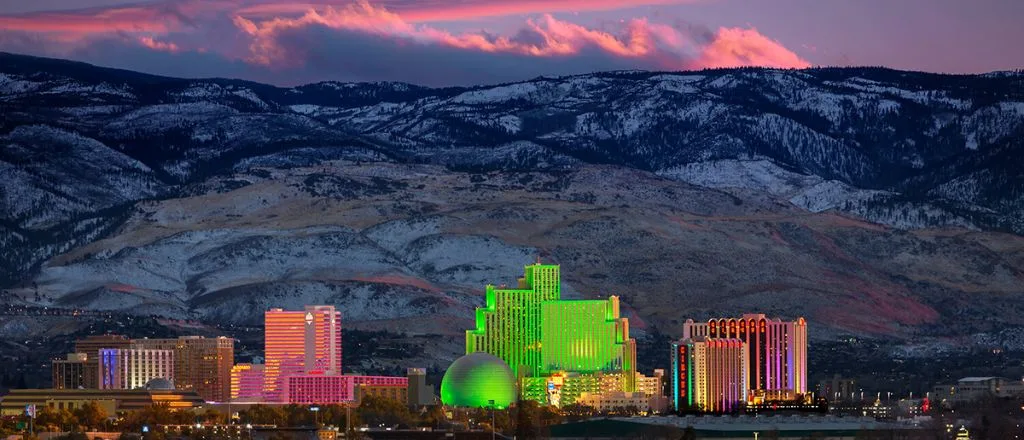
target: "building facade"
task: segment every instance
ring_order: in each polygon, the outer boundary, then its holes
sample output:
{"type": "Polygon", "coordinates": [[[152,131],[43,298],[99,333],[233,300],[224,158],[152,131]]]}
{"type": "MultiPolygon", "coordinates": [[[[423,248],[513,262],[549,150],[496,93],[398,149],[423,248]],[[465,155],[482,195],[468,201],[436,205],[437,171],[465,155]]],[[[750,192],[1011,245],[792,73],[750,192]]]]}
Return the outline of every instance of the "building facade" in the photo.
{"type": "Polygon", "coordinates": [[[929,395],[937,402],[947,407],[954,407],[987,398],[1017,398],[1024,397],[1024,380],[998,377],[967,377],[959,380],[953,385],[935,385],[929,395]]]}
{"type": "Polygon", "coordinates": [[[288,377],[315,374],[332,376],[341,374],[341,352],[342,346],[340,313],[332,306],[308,306],[302,311],[285,311],[281,309],[271,309],[265,313],[265,339],[264,398],[271,402],[279,402],[287,400],[284,394],[288,377]]]}
{"type": "Polygon", "coordinates": [[[607,300],[546,301],[541,304],[541,367],[537,374],[548,374],[560,371],[571,371],[579,373],[622,372],[630,376],[635,372],[636,350],[635,341],[629,337],[628,319],[620,317],[618,297],[612,296],[607,300]]]}
{"type": "Polygon", "coordinates": [[[426,380],[426,368],[407,368],[408,397],[408,403],[411,405],[423,406],[424,405],[431,405],[435,403],[434,391],[432,386],[427,385],[426,380]]]}
{"type": "Polygon", "coordinates": [[[408,404],[408,378],[404,377],[349,375],[327,375],[315,374],[293,375],[287,377],[282,402],[292,404],[336,404],[348,402],[359,402],[365,396],[371,395],[398,401],[404,404],[408,404]]]}
{"type": "Polygon", "coordinates": [[[636,392],[656,396],[664,396],[665,392],[665,371],[662,369],[655,369],[652,376],[646,376],[638,372],[635,375],[636,392]]]}
{"type": "Polygon", "coordinates": [[[559,266],[537,263],[525,267],[517,289],[496,288],[492,285],[486,286],[486,307],[476,310],[476,328],[467,332],[466,353],[484,352],[500,358],[511,368],[517,380],[521,398],[556,406],[573,403],[584,392],[595,394],[636,391],[636,342],[630,337],[628,319],[621,316],[619,298],[614,295],[605,300],[561,300],[559,266]]]}
{"type": "Polygon", "coordinates": [[[802,318],[792,321],[783,321],[779,319],[768,319],[764,314],[745,314],[741,318],[713,319],[706,322],[697,323],[692,320],[687,320],[683,328],[683,340],[701,337],[720,339],[739,339],[747,345],[749,370],[747,388],[751,400],[757,402],[772,400],[795,400],[809,393],[807,379],[807,322],[802,318]]]}
{"type": "Polygon", "coordinates": [[[350,376],[306,374],[289,376],[285,380],[285,387],[282,401],[291,404],[337,404],[352,401],[354,393],[354,384],[350,376]]]}
{"type": "Polygon", "coordinates": [[[126,336],[118,335],[92,335],[76,341],[74,348],[74,353],[82,353],[86,355],[86,361],[83,367],[83,375],[84,379],[83,388],[88,389],[100,389],[99,381],[100,375],[99,371],[100,349],[125,349],[130,348],[130,341],[126,336]]]}
{"type": "Polygon", "coordinates": [[[410,382],[408,377],[365,376],[346,376],[352,378],[354,386],[354,397],[357,402],[361,402],[364,397],[369,396],[397,401],[407,406],[411,403],[409,397],[410,382]]]}
{"type": "Polygon", "coordinates": [[[720,413],[729,413],[737,410],[749,400],[747,385],[748,360],[747,345],[739,339],[721,339],[701,337],[677,341],[672,344],[672,405],[678,411],[698,411],[720,413]]]}
{"type": "Polygon", "coordinates": [[[203,400],[194,392],[163,390],[101,390],[93,389],[71,390],[41,389],[13,389],[0,402],[0,416],[23,416],[26,405],[36,405],[38,410],[45,406],[55,408],[76,409],[88,402],[97,403],[111,415],[121,411],[134,411],[144,409],[157,404],[166,405],[172,410],[193,408],[204,404],[203,400]]]}
{"type": "Polygon", "coordinates": [[[660,397],[637,392],[625,392],[618,391],[602,394],[598,394],[584,393],[577,399],[576,403],[593,408],[599,412],[604,413],[629,412],[636,414],[645,414],[658,413],[663,410],[660,397]]]}
{"type": "Polygon", "coordinates": [[[264,377],[264,364],[254,364],[244,363],[235,365],[231,368],[230,389],[230,397],[232,401],[253,402],[258,402],[263,400],[264,377]]]}
{"type": "Polygon", "coordinates": [[[205,400],[211,402],[222,402],[230,398],[230,388],[231,370],[234,358],[234,340],[226,337],[208,338],[197,336],[183,336],[175,339],[136,339],[131,341],[132,348],[143,349],[170,350],[174,352],[174,383],[177,389],[195,391],[205,400]]]}
{"type": "Polygon", "coordinates": [[[60,359],[52,361],[51,369],[52,371],[52,381],[54,389],[82,389],[86,388],[85,366],[88,359],[86,354],[82,353],[72,353],[67,355],[66,359],[60,359]]]}
{"type": "Polygon", "coordinates": [[[560,299],[559,265],[543,265],[538,263],[525,267],[524,276],[518,280],[518,289],[510,289],[487,284],[485,294],[486,306],[476,310],[476,328],[466,332],[466,354],[479,351],[489,353],[505,361],[517,377],[537,374],[542,364],[540,347],[541,343],[541,303],[560,299]]]}
{"type": "Polygon", "coordinates": [[[143,388],[150,381],[154,379],[166,379],[174,382],[174,350],[122,349],[100,349],[99,356],[99,388],[106,390],[127,390],[143,388]]]}

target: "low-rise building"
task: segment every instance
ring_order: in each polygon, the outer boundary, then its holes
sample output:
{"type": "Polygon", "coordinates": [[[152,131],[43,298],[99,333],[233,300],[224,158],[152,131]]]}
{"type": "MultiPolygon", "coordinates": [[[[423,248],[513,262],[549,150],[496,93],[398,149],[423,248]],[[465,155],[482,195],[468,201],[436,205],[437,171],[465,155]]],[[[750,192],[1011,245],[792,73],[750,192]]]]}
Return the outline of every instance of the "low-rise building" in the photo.
{"type": "Polygon", "coordinates": [[[1003,398],[1024,396],[1024,381],[1017,379],[1012,379],[997,377],[967,377],[959,380],[956,384],[948,385],[938,385],[933,387],[930,397],[936,401],[948,406],[968,403],[989,397],[1003,398]]]}
{"type": "Polygon", "coordinates": [[[435,403],[434,387],[426,384],[426,369],[422,368],[408,368],[407,372],[408,386],[408,404],[417,406],[430,405],[435,403]]]}
{"type": "Polygon", "coordinates": [[[665,373],[663,369],[655,369],[652,376],[646,376],[639,372],[635,372],[636,376],[635,382],[636,386],[635,390],[636,392],[654,396],[665,396],[665,387],[664,379],[665,373]]]}
{"type": "Polygon", "coordinates": [[[576,403],[593,408],[599,412],[606,413],[606,412],[631,411],[644,414],[648,414],[664,412],[668,400],[663,396],[659,396],[636,392],[610,392],[612,393],[600,394],[583,393],[577,400],[576,403]]]}
{"type": "Polygon", "coordinates": [[[338,375],[309,375],[287,376],[284,380],[285,384],[283,398],[286,403],[295,404],[337,404],[353,401],[353,383],[350,377],[338,375]]]}
{"type": "Polygon", "coordinates": [[[293,375],[285,378],[285,391],[283,395],[286,403],[295,404],[337,404],[349,402],[360,402],[364,396],[375,396],[395,400],[404,404],[408,404],[408,377],[348,375],[330,375],[308,374],[306,375],[293,375]]]}
{"type": "Polygon", "coordinates": [[[365,396],[372,396],[394,400],[406,405],[409,405],[409,382],[408,377],[368,376],[360,376],[345,376],[351,378],[353,384],[355,401],[360,402],[365,396]]]}
{"type": "Polygon", "coordinates": [[[256,364],[244,363],[235,365],[231,370],[230,377],[230,398],[233,401],[250,402],[259,402],[263,400],[264,373],[264,364],[256,364]]]}
{"type": "Polygon", "coordinates": [[[75,409],[87,402],[94,402],[107,409],[109,414],[120,411],[138,410],[155,404],[166,403],[171,409],[190,408],[202,405],[203,401],[196,393],[188,391],[135,389],[131,390],[60,389],[20,389],[12,390],[0,400],[0,416],[10,416],[23,415],[26,405],[47,406],[58,408],[75,409]]]}

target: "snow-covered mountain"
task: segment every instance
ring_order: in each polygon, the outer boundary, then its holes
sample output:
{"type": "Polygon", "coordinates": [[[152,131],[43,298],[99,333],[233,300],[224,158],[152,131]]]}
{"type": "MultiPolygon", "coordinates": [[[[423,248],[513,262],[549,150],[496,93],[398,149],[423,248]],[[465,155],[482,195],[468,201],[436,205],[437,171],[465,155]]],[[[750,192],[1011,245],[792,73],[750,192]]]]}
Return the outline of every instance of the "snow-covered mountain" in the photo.
{"type": "Polygon", "coordinates": [[[956,314],[961,294],[1000,294],[980,301],[1002,315],[1007,294],[1020,295],[1024,221],[1024,73],[953,76],[864,68],[791,70],[732,69],[691,72],[612,72],[479,87],[433,89],[398,83],[319,83],[289,89],[235,80],[166,78],[55,60],[0,53],[0,280],[10,301],[246,323],[261,308],[314,301],[345,302],[357,322],[393,322],[431,315],[467,316],[483,283],[510,281],[538,253],[566,265],[570,292],[579,295],[620,293],[633,308],[635,326],[669,327],[682,318],[660,308],[664,301],[686,300],[693,316],[741,309],[751,304],[785,314],[805,313],[836,331],[900,334],[956,314]]]}

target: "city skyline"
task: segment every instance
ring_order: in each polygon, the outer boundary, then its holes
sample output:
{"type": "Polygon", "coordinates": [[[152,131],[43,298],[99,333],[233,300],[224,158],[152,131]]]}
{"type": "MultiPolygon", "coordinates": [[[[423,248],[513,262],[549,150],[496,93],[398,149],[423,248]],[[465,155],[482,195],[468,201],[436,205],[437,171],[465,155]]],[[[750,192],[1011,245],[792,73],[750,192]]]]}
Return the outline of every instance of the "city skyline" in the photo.
{"type": "Polygon", "coordinates": [[[158,74],[192,77],[232,77],[289,85],[327,80],[354,81],[400,81],[429,85],[466,85],[523,80],[542,75],[560,75],[624,69],[677,70],[716,67],[762,66],[787,68],[866,65],[950,73],[977,73],[1024,68],[1024,57],[1011,43],[1024,37],[1013,18],[1024,15],[1024,4],[1010,0],[988,0],[969,4],[953,0],[861,1],[844,0],[814,4],[793,0],[781,0],[751,3],[740,0],[647,0],[636,2],[559,0],[554,2],[473,0],[455,5],[409,0],[340,1],[248,0],[237,2],[90,0],[52,0],[44,2],[12,3],[0,7],[0,51],[61,57],[158,74]],[[421,69],[403,68],[414,63],[421,69]]]}

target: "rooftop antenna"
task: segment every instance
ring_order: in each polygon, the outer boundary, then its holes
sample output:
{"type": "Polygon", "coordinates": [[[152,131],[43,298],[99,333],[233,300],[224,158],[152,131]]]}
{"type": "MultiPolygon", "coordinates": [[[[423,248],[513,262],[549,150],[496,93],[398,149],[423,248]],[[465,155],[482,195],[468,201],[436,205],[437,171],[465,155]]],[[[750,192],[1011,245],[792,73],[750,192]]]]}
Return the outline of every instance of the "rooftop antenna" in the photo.
{"type": "Polygon", "coordinates": [[[539,254],[538,255],[536,259],[536,263],[537,265],[541,265],[541,258],[539,254]]]}

